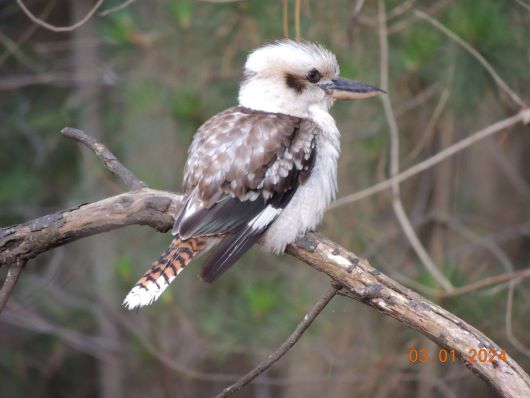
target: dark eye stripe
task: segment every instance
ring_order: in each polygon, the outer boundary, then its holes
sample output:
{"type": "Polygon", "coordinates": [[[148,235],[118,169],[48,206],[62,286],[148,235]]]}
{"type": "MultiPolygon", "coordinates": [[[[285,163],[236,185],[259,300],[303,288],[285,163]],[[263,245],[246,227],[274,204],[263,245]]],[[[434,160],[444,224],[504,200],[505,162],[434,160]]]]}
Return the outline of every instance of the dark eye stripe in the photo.
{"type": "Polygon", "coordinates": [[[302,77],[287,73],[285,77],[286,82],[287,86],[293,89],[298,93],[301,93],[304,89],[306,85],[306,81],[302,77]]]}

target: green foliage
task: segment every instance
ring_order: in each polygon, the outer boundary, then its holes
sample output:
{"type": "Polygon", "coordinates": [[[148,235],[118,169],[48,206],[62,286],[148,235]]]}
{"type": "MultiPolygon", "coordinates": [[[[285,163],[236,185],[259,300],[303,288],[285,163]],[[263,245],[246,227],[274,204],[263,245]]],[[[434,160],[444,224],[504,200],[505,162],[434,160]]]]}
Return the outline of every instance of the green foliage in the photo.
{"type": "Polygon", "coordinates": [[[194,4],[194,0],[172,0],[168,2],[168,7],[170,12],[172,16],[175,20],[180,28],[185,30],[190,28],[192,23],[192,19],[194,4]]]}
{"type": "Polygon", "coordinates": [[[125,254],[118,258],[117,259],[114,266],[116,273],[120,279],[126,282],[131,283],[133,282],[133,277],[132,273],[133,269],[133,263],[132,259],[129,255],[125,254]]]}
{"type": "Polygon", "coordinates": [[[38,203],[40,199],[38,192],[40,185],[39,179],[35,176],[31,176],[27,177],[29,171],[19,164],[14,164],[13,166],[9,167],[10,173],[2,176],[0,188],[1,195],[0,196],[0,204],[4,206],[8,204],[23,203],[30,205],[34,205],[38,203]]]}
{"type": "Polygon", "coordinates": [[[124,47],[131,44],[131,40],[138,28],[133,15],[130,11],[126,10],[122,12],[111,14],[107,20],[102,24],[100,29],[102,38],[110,45],[124,47]]]}
{"type": "Polygon", "coordinates": [[[280,295],[276,287],[277,283],[273,281],[257,281],[252,285],[244,285],[243,291],[249,311],[255,319],[260,319],[272,309],[278,305],[280,299],[280,295]]]}
{"type": "Polygon", "coordinates": [[[151,111],[162,105],[166,97],[167,92],[163,86],[161,86],[159,81],[150,77],[146,77],[132,82],[125,90],[124,94],[127,101],[127,106],[132,107],[131,112],[144,112],[151,111]]]}
{"type": "MultiPolygon", "coordinates": [[[[519,31],[510,27],[509,22],[511,11],[504,2],[485,2],[477,0],[459,2],[457,6],[450,9],[447,27],[452,30],[473,47],[488,61],[496,71],[512,82],[516,76],[524,77],[527,72],[526,67],[521,64],[522,59],[518,56],[523,47],[516,45],[519,31]]],[[[496,89],[490,76],[476,59],[459,47],[456,59],[454,85],[456,107],[462,107],[464,100],[468,106],[479,102],[487,90],[496,89]]]]}
{"type": "Polygon", "coordinates": [[[441,38],[430,26],[421,25],[413,30],[407,30],[403,35],[400,41],[399,50],[397,54],[400,58],[407,72],[414,72],[428,64],[434,64],[439,63],[437,59],[431,59],[439,48],[441,38]]]}
{"type": "Polygon", "coordinates": [[[362,152],[369,157],[376,158],[380,154],[382,149],[387,145],[387,141],[386,137],[380,136],[370,136],[363,139],[359,141],[361,148],[362,152]]]}
{"type": "Polygon", "coordinates": [[[176,120],[180,122],[188,123],[196,127],[203,123],[206,117],[201,98],[198,92],[192,91],[187,92],[183,90],[172,95],[169,100],[169,106],[172,113],[176,120]]]}
{"type": "Polygon", "coordinates": [[[450,9],[449,16],[448,27],[480,52],[485,53],[498,49],[510,43],[514,33],[510,28],[508,22],[508,16],[509,8],[505,2],[473,0],[458,2],[455,6],[450,9]]]}

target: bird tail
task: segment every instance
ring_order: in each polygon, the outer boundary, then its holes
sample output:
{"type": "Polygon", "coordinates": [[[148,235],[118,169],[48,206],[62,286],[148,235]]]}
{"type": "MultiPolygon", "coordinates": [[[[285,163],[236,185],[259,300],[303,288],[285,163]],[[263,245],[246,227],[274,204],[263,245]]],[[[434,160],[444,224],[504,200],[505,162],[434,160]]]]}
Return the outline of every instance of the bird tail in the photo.
{"type": "Polygon", "coordinates": [[[150,268],[130,291],[123,301],[123,305],[130,310],[151,304],[156,301],[166,288],[175,278],[191,261],[195,257],[207,249],[208,241],[206,238],[194,238],[186,240],[175,238],[171,243],[168,249],[162,253],[150,268]]]}

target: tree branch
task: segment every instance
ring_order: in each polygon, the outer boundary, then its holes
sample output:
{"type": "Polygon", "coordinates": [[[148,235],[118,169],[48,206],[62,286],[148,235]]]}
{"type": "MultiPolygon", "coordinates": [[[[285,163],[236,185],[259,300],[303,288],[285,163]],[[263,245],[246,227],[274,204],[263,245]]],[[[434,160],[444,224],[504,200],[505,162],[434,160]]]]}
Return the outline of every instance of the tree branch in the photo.
{"type": "Polygon", "coordinates": [[[16,0],[19,6],[26,16],[35,23],[45,28],[54,32],[67,32],[72,31],[85,24],[94,14],[99,8],[103,4],[104,0],[98,0],[96,4],[93,7],[81,20],[70,26],[56,26],[48,23],[39,18],[32,13],[23,2],[22,0],[16,0]]]}
{"type": "Polygon", "coordinates": [[[11,264],[19,260],[29,260],[44,252],[88,236],[105,232],[129,225],[137,224],[150,226],[161,232],[165,232],[171,228],[173,223],[173,214],[180,208],[182,197],[177,194],[145,188],[139,191],[132,191],[87,204],[84,204],[35,219],[22,224],[0,229],[0,266],[11,264]]]}
{"type": "Polygon", "coordinates": [[[506,273],[485,278],[461,287],[456,288],[450,292],[445,292],[437,293],[435,297],[440,298],[454,297],[467,294],[490,287],[515,280],[521,280],[530,277],[530,266],[522,270],[506,273]]]}
{"type": "Polygon", "coordinates": [[[487,71],[491,75],[495,82],[508,96],[508,97],[522,109],[524,109],[527,105],[508,85],[497,73],[489,63],[479,52],[460,37],[429,15],[419,10],[414,10],[414,15],[427,21],[454,41],[461,46],[475,58],[487,71]]]}
{"type": "Polygon", "coordinates": [[[110,14],[121,10],[127,7],[136,1],[137,0],[127,0],[122,3],[118,5],[107,9],[99,13],[100,16],[106,16],[110,14]]]}
{"type": "Polygon", "coordinates": [[[19,277],[25,263],[25,260],[18,260],[10,266],[8,272],[1,289],[0,290],[0,314],[3,310],[8,300],[19,277]]]}
{"type": "Polygon", "coordinates": [[[347,195],[336,200],[331,204],[330,209],[336,208],[366,198],[389,188],[395,183],[399,183],[421,172],[430,168],[481,140],[489,136],[519,123],[526,125],[530,123],[530,108],[527,108],[514,115],[496,122],[478,131],[442,150],[436,154],[412,166],[396,175],[367,188],[352,194],[347,195]]]}
{"type": "MultiPolygon", "coordinates": [[[[469,350],[482,348],[502,351],[492,340],[462,320],[416,293],[404,287],[373,268],[368,262],[325,238],[312,232],[288,247],[287,252],[318,270],[325,273],[342,286],[356,299],[418,331],[446,349],[452,349],[468,368],[483,379],[503,397],[513,397],[530,396],[530,378],[512,358],[507,356],[506,361],[498,361],[494,363],[469,361],[469,350]]],[[[175,214],[182,204],[182,197],[177,194],[145,188],[107,198],[93,203],[85,204],[0,230],[0,264],[17,264],[21,267],[26,261],[44,252],[84,237],[134,224],[147,225],[164,232],[171,228],[175,214]]]]}
{"type": "Polygon", "coordinates": [[[96,155],[103,163],[108,170],[120,178],[125,185],[131,190],[136,190],[148,187],[144,182],[137,178],[131,171],[124,167],[122,163],[108,150],[108,148],[93,137],[81,130],[69,127],[65,127],[60,132],[66,137],[81,143],[93,151],[96,155]]]}
{"type": "MultiPolygon", "coordinates": [[[[423,245],[415,231],[407,215],[402,202],[401,197],[399,181],[392,179],[391,189],[392,199],[392,206],[397,219],[405,235],[414,251],[424,266],[442,288],[446,291],[452,291],[454,288],[451,283],[438,268],[423,245]]],[[[397,124],[391,104],[389,95],[384,95],[381,98],[389,130],[390,140],[390,169],[391,177],[395,178],[399,173],[399,133],[397,124]]],[[[388,92],[388,39],[387,35],[385,6],[383,1],[379,0],[378,4],[379,14],[380,65],[381,87],[384,91],[388,92]]]]}
{"type": "Polygon", "coordinates": [[[215,398],[222,398],[230,396],[238,391],[257,377],[269,368],[276,362],[294,346],[306,330],[327,305],[335,296],[342,286],[337,284],[333,284],[323,296],[304,317],[297,326],[293,332],[273,353],[269,355],[267,359],[258,365],[235,383],[224,389],[222,392],[215,396],[215,398]]]}
{"type": "Polygon", "coordinates": [[[375,269],[365,260],[360,258],[333,242],[312,232],[299,239],[292,245],[288,247],[288,252],[317,270],[325,273],[344,286],[354,298],[401,322],[407,326],[419,332],[446,349],[454,349],[457,356],[473,373],[480,377],[502,397],[513,397],[530,396],[530,378],[520,366],[509,356],[505,361],[491,362],[471,362],[469,352],[472,349],[478,350],[482,348],[499,352],[501,348],[485,335],[462,320],[416,293],[406,288],[375,269]]]}

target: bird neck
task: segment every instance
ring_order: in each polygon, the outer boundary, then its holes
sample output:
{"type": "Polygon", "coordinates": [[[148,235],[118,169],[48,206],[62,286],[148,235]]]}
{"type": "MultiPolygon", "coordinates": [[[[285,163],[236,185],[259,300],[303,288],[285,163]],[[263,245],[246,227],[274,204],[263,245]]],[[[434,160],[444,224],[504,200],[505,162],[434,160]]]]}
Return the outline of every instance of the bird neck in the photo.
{"type": "Polygon", "coordinates": [[[240,89],[239,94],[239,105],[255,110],[274,113],[281,113],[304,118],[309,117],[309,112],[308,105],[299,99],[295,93],[285,89],[282,85],[276,85],[268,81],[263,81],[255,79],[251,83],[243,84],[240,89]]]}

